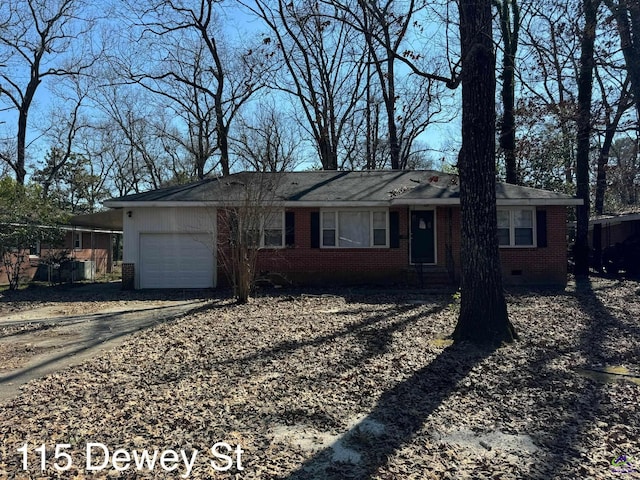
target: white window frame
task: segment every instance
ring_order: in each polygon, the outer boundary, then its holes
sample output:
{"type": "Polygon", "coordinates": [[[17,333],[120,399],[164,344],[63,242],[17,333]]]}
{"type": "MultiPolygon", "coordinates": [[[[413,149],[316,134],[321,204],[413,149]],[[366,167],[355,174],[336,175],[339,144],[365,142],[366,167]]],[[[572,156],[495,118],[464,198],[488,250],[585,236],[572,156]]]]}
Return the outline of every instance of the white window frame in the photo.
{"type": "Polygon", "coordinates": [[[73,249],[76,250],[81,250],[82,248],[82,231],[74,231],[73,234],[72,241],[73,249]]]}
{"type": "Polygon", "coordinates": [[[509,213],[509,245],[499,245],[500,248],[537,248],[537,236],[536,213],[536,207],[498,207],[497,210],[507,212],[509,213]],[[532,218],[532,244],[526,245],[515,245],[515,223],[514,218],[515,212],[520,212],[522,211],[527,211],[531,212],[532,218]]]}
{"type": "Polygon", "coordinates": [[[286,237],[285,210],[277,210],[272,213],[268,214],[261,215],[260,222],[260,245],[257,247],[260,249],[282,249],[286,247],[285,243],[286,237]],[[265,240],[266,228],[266,217],[274,217],[280,215],[281,219],[281,245],[266,245],[265,240]]]}
{"type": "Polygon", "coordinates": [[[389,210],[384,208],[344,208],[340,209],[322,209],[320,212],[320,223],[319,240],[321,248],[328,249],[348,249],[352,250],[363,249],[377,249],[390,248],[390,237],[389,214],[389,210]],[[340,238],[339,225],[339,217],[340,213],[355,213],[358,212],[365,212],[369,214],[369,246],[355,247],[339,245],[340,238]],[[385,245],[374,245],[374,213],[385,213],[385,245]],[[324,215],[334,214],[334,245],[324,245],[324,215]]]}
{"type": "Polygon", "coordinates": [[[32,258],[39,258],[41,254],[41,244],[40,240],[37,240],[34,244],[29,247],[29,257],[32,258]],[[35,247],[35,249],[32,249],[31,246],[35,247]]]}

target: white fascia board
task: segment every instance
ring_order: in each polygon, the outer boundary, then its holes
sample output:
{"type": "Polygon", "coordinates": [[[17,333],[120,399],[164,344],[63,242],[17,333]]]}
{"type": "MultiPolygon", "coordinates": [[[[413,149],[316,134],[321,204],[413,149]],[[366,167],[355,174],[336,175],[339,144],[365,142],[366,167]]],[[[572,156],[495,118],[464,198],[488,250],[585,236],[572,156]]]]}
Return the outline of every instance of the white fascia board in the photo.
{"type": "MultiPolygon", "coordinates": [[[[582,205],[583,201],[580,199],[574,199],[570,198],[568,199],[497,199],[496,204],[499,206],[561,206],[582,205]]],[[[421,206],[442,205],[459,205],[460,203],[459,199],[455,198],[456,199],[419,199],[405,200],[403,199],[391,200],[391,205],[421,206]]]]}
{"type": "Polygon", "coordinates": [[[103,202],[103,205],[110,208],[145,208],[154,207],[158,208],[175,207],[216,207],[220,205],[215,202],[193,201],[109,201],[111,200],[103,202]]]}
{"type": "Polygon", "coordinates": [[[575,206],[583,204],[583,199],[568,198],[566,199],[497,199],[497,206],[575,206]]]}
{"type": "MultiPolygon", "coordinates": [[[[419,206],[460,205],[459,199],[394,199],[387,201],[292,201],[272,202],[269,206],[285,208],[349,208],[403,206],[409,206],[414,205],[419,206]]],[[[168,201],[105,201],[104,206],[112,208],[141,208],[196,207],[221,208],[243,206],[242,202],[169,201],[168,201]]],[[[556,205],[563,206],[582,205],[583,201],[579,199],[497,199],[497,206],[549,206],[556,205]]]]}
{"type": "Polygon", "coordinates": [[[81,226],[73,226],[68,227],[64,227],[61,229],[66,231],[85,232],[107,234],[120,234],[124,233],[120,230],[108,230],[104,229],[87,227],[81,226]]]}
{"type": "Polygon", "coordinates": [[[385,201],[286,201],[281,204],[285,207],[296,208],[294,207],[303,208],[359,208],[362,207],[371,208],[389,207],[391,202],[385,201]]]}
{"type": "MultiPolygon", "coordinates": [[[[184,201],[180,202],[170,201],[128,201],[123,202],[115,201],[106,201],[102,205],[112,208],[150,208],[187,207],[204,207],[215,208],[236,207],[246,205],[242,202],[218,202],[184,201]]],[[[268,206],[286,208],[338,208],[379,207],[388,207],[390,204],[386,201],[283,201],[271,201],[268,206]]]]}
{"type": "MultiPolygon", "coordinates": [[[[38,228],[47,229],[56,229],[67,232],[84,232],[112,234],[122,234],[122,231],[118,230],[113,230],[97,229],[89,227],[84,226],[64,225],[37,225],[38,228]]],[[[17,223],[9,223],[5,225],[17,227],[22,227],[26,224],[17,223]]]]}
{"type": "Polygon", "coordinates": [[[392,199],[389,203],[396,206],[422,206],[445,205],[460,205],[459,199],[455,198],[431,199],[404,199],[400,198],[398,199],[392,199]]]}
{"type": "Polygon", "coordinates": [[[620,214],[622,215],[610,216],[604,217],[590,220],[590,224],[615,225],[630,221],[635,221],[640,220],[640,214],[620,214]]]}

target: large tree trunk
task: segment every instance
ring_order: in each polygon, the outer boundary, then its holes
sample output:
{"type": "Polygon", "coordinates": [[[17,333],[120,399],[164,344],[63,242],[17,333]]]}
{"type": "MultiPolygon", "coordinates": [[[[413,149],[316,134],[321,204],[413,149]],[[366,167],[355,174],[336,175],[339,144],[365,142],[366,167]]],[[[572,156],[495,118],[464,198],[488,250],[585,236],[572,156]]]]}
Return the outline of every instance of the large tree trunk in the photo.
{"type": "MultiPolygon", "coordinates": [[[[604,202],[607,185],[606,169],[613,141],[618,129],[619,122],[629,106],[629,93],[628,89],[629,83],[628,78],[623,85],[623,90],[620,96],[619,102],[614,117],[610,118],[610,105],[605,100],[606,126],[604,139],[598,155],[594,206],[596,215],[602,215],[604,212],[604,202]]],[[[593,226],[593,265],[601,273],[603,268],[602,261],[602,223],[595,223],[593,226]]],[[[601,88],[604,93],[604,86],[600,81],[601,88]]]]}
{"type": "Polygon", "coordinates": [[[26,87],[24,96],[19,109],[17,143],[17,156],[15,166],[16,180],[19,185],[24,185],[26,178],[26,139],[28,123],[27,121],[30,108],[37,89],[41,82],[39,70],[40,60],[37,56],[31,69],[31,79],[26,87]]]}
{"type": "Polygon", "coordinates": [[[510,342],[516,338],[516,333],[509,320],[503,289],[497,234],[495,158],[495,92],[496,88],[495,71],[495,56],[493,50],[491,0],[460,0],[460,24],[462,55],[462,146],[459,157],[460,191],[462,241],[461,246],[461,306],[457,325],[453,335],[455,341],[470,341],[477,344],[497,345],[504,341],[510,342]]]}
{"type": "Polygon", "coordinates": [[[515,60],[517,51],[520,19],[517,0],[502,0],[501,4],[497,3],[499,11],[504,50],[503,55],[501,96],[503,107],[503,112],[499,142],[505,159],[506,182],[517,185],[518,181],[516,154],[516,144],[515,103],[515,60]],[[511,12],[513,10],[513,22],[511,12]]]}
{"type": "Polygon", "coordinates": [[[624,57],[627,70],[631,83],[631,90],[634,97],[638,117],[640,120],[640,62],[637,61],[640,56],[640,5],[637,0],[620,0],[617,4],[612,0],[604,0],[616,19],[617,25],[621,43],[621,49],[624,57]]]}
{"type": "Polygon", "coordinates": [[[594,50],[597,20],[597,11],[600,0],[583,0],[585,23],[581,47],[580,69],[578,79],[578,110],[576,168],[576,191],[578,198],[583,199],[583,205],[577,206],[577,216],[576,239],[574,249],[575,266],[574,273],[579,276],[587,276],[589,272],[589,256],[588,231],[590,204],[589,160],[591,125],[591,109],[593,82],[594,58],[594,50]]]}

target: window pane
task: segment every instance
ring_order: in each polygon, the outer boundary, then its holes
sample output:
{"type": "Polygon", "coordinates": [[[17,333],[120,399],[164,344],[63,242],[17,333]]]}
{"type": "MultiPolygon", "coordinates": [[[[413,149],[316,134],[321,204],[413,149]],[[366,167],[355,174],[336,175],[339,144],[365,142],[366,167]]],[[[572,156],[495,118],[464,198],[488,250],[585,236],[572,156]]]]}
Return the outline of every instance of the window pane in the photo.
{"type": "Polygon", "coordinates": [[[269,229],[273,230],[278,229],[282,229],[282,212],[274,212],[274,213],[266,215],[265,222],[265,229],[269,229]]]}
{"type": "Polygon", "coordinates": [[[499,245],[510,245],[510,236],[509,229],[507,228],[498,228],[498,235],[499,245]]]}
{"type": "Polygon", "coordinates": [[[369,212],[338,212],[339,247],[358,248],[368,247],[371,245],[370,238],[370,216],[369,212]]]}
{"type": "Polygon", "coordinates": [[[325,246],[335,246],[335,230],[333,229],[325,229],[322,233],[322,245],[325,246]]]}
{"type": "Polygon", "coordinates": [[[533,212],[530,210],[518,210],[514,212],[514,227],[519,228],[533,228],[533,212]]]}
{"type": "Polygon", "coordinates": [[[374,245],[377,246],[385,246],[386,244],[386,229],[374,229],[373,233],[374,237],[374,245]]]}
{"type": "Polygon", "coordinates": [[[322,215],[322,228],[325,229],[334,229],[336,228],[335,221],[335,212],[323,212],[322,215]]]}
{"type": "Polygon", "coordinates": [[[533,245],[533,228],[515,228],[515,245],[533,245]]]}
{"type": "Polygon", "coordinates": [[[373,212],[373,228],[376,229],[386,229],[386,212],[373,212]]]}
{"type": "Polygon", "coordinates": [[[503,228],[508,229],[510,225],[510,212],[507,210],[498,210],[497,213],[497,225],[499,229],[503,228]]]}
{"type": "Polygon", "coordinates": [[[268,229],[270,230],[265,230],[264,235],[264,245],[267,247],[277,247],[282,246],[282,229],[268,229]]]}

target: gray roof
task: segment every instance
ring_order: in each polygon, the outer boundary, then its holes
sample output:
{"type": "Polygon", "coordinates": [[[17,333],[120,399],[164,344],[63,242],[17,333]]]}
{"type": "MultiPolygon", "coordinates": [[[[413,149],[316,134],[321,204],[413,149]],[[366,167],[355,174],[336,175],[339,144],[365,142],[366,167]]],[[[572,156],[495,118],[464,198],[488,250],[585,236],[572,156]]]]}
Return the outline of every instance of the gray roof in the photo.
{"type": "MultiPolygon", "coordinates": [[[[378,170],[374,171],[322,171],[273,173],[243,172],[224,177],[207,179],[186,185],[175,186],[109,200],[104,205],[111,207],[203,205],[229,205],[246,201],[248,197],[262,198],[292,206],[383,205],[420,205],[459,204],[459,181],[458,176],[435,171],[400,171],[378,170]]],[[[530,204],[535,205],[574,205],[581,202],[569,195],[503,183],[496,183],[496,195],[499,204],[512,205],[530,204]]]]}
{"type": "Polygon", "coordinates": [[[117,209],[115,210],[109,210],[91,214],[77,215],[70,218],[69,224],[75,227],[82,227],[93,230],[103,230],[109,232],[122,232],[123,228],[123,215],[122,210],[117,209]]]}

